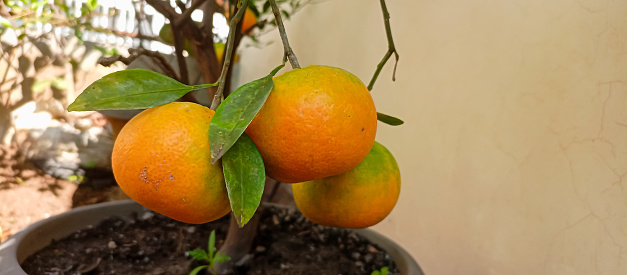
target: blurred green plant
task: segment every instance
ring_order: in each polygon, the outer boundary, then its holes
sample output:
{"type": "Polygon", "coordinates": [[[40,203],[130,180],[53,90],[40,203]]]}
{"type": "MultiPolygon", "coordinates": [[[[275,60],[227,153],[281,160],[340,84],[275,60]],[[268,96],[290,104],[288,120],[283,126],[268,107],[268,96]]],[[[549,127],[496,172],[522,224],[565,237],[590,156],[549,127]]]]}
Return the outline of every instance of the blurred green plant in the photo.
{"type": "Polygon", "coordinates": [[[202,265],[195,268],[188,275],[195,275],[202,270],[206,268],[212,273],[210,274],[217,274],[214,268],[214,264],[225,262],[230,260],[230,257],[220,252],[215,249],[215,230],[212,230],[209,237],[208,246],[208,250],[199,249],[195,249],[191,251],[188,251],[188,253],[192,258],[196,260],[205,261],[209,263],[209,265],[202,265]]]}
{"type": "Polygon", "coordinates": [[[2,15],[0,34],[2,34],[8,29],[13,29],[20,40],[29,35],[36,36],[49,32],[58,27],[69,27],[74,30],[74,34],[81,40],[83,31],[89,29],[93,29],[91,22],[92,17],[97,13],[95,11],[98,6],[98,0],[87,0],[78,7],[70,7],[64,1],[58,0],[51,1],[45,0],[9,0],[5,2],[0,2],[2,15]]]}
{"type": "Polygon", "coordinates": [[[379,270],[375,270],[370,274],[373,275],[388,275],[388,270],[389,270],[387,266],[383,267],[379,270]]]}
{"type": "Polygon", "coordinates": [[[71,182],[73,182],[79,184],[84,182],[85,180],[84,176],[74,175],[70,175],[67,180],[71,182]]]}

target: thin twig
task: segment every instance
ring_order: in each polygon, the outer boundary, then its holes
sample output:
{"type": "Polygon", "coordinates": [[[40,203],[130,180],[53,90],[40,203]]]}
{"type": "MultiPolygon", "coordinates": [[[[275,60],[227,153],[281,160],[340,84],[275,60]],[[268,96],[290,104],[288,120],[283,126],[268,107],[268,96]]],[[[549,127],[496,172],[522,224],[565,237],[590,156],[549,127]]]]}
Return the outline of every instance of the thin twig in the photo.
{"type": "MultiPolygon", "coordinates": [[[[146,20],[145,22],[146,16],[144,10],[144,2],[142,1],[138,1],[133,4],[137,4],[136,9],[135,17],[137,21],[137,28],[136,26],[138,36],[144,36],[142,28],[142,23],[146,23],[146,20]]],[[[142,38],[139,38],[139,47],[143,49],[143,42],[144,42],[142,38]]]]}
{"type": "MultiPolygon", "coordinates": [[[[306,1],[302,1],[300,5],[289,11],[290,15],[290,17],[292,17],[299,12],[311,2],[312,2],[312,0],[308,0],[306,1]]],[[[268,19],[263,19],[261,20],[260,20],[255,24],[250,27],[246,30],[245,29],[245,33],[250,31],[256,27],[261,29],[264,25],[268,23],[268,19]]],[[[256,35],[261,36],[265,34],[273,31],[276,26],[272,25],[271,27],[265,28],[264,29],[257,32],[256,35]]],[[[321,0],[315,0],[318,1],[323,1],[321,0]]]]}
{"type": "Polygon", "coordinates": [[[175,10],[171,7],[169,2],[164,0],[146,0],[146,2],[167,18],[169,18],[178,14],[175,10]]]}
{"type": "Polygon", "coordinates": [[[180,79],[168,61],[158,52],[148,50],[143,48],[135,49],[131,48],[129,51],[130,56],[126,57],[116,55],[112,56],[102,57],[99,59],[98,63],[106,67],[112,66],[111,65],[116,62],[119,61],[127,65],[131,63],[136,59],[142,55],[148,56],[158,61],[158,63],[164,70],[165,74],[171,77],[180,81],[180,79]]]}
{"type": "Polygon", "coordinates": [[[8,9],[4,3],[4,1],[0,1],[0,16],[8,18],[12,16],[11,15],[8,10],[8,9]]]}
{"type": "MultiPolygon", "coordinates": [[[[235,27],[235,33],[233,41],[233,52],[236,52],[240,44],[245,32],[243,32],[242,27],[243,20],[240,20],[235,27]]],[[[223,98],[225,98],[229,96],[232,90],[231,88],[232,80],[232,76],[233,70],[231,66],[227,72],[224,85],[223,98]]],[[[230,57],[229,63],[234,65],[235,57],[236,53],[232,53],[230,57]]],[[[222,57],[225,61],[226,55],[225,57],[226,50],[222,57]]]]}
{"type": "Polygon", "coordinates": [[[177,22],[177,25],[179,25],[185,22],[190,16],[192,12],[200,7],[206,0],[196,0],[198,1],[193,1],[191,6],[182,13],[181,16],[180,15],[177,22]]]}
{"type": "Polygon", "coordinates": [[[162,39],[157,36],[151,36],[142,34],[138,32],[137,33],[131,32],[126,32],[114,30],[107,29],[99,27],[93,27],[93,30],[101,33],[112,34],[116,35],[117,36],[135,38],[146,40],[158,41],[162,41],[162,39]]]}
{"type": "Polygon", "coordinates": [[[231,62],[231,57],[233,50],[233,46],[235,37],[236,27],[239,22],[244,14],[248,4],[248,0],[242,0],[242,4],[240,8],[235,15],[231,19],[230,25],[235,27],[230,28],[225,50],[226,54],[224,60],[221,74],[219,80],[219,84],[218,89],[213,99],[212,103],[210,107],[211,110],[216,110],[218,106],[221,102],[224,91],[226,80],[227,73],[231,62]]]}
{"type": "Polygon", "coordinates": [[[377,68],[368,86],[368,90],[371,91],[382,69],[393,53],[395,56],[395,63],[393,73],[392,80],[395,81],[395,76],[398,62],[399,58],[398,52],[396,50],[392,36],[391,32],[390,21],[390,15],[388,11],[384,0],[380,0],[381,7],[383,14],[388,44],[388,50],[381,61],[377,66],[377,68]]]}
{"type": "Polygon", "coordinates": [[[185,39],[182,36],[179,29],[182,25],[178,25],[174,22],[177,22],[176,17],[177,16],[173,16],[169,18],[172,23],[171,25],[175,47],[175,54],[177,58],[177,61],[179,69],[180,81],[184,84],[189,84],[189,78],[186,61],[183,55],[184,43],[185,39]]]}
{"type": "Polygon", "coordinates": [[[287,55],[291,65],[293,69],[300,68],[297,58],[289,44],[289,43],[283,22],[281,18],[280,11],[278,6],[274,0],[269,0],[271,6],[273,11],[274,16],[276,19],[284,49],[286,55],[287,55]]]}
{"type": "Polygon", "coordinates": [[[187,9],[186,4],[179,0],[176,0],[175,3],[181,10],[182,13],[186,11],[187,9]]]}
{"type": "Polygon", "coordinates": [[[204,29],[205,33],[211,35],[211,41],[213,41],[213,14],[214,14],[217,7],[218,6],[215,0],[210,0],[212,1],[207,2],[203,8],[203,12],[202,27],[204,29]]]}

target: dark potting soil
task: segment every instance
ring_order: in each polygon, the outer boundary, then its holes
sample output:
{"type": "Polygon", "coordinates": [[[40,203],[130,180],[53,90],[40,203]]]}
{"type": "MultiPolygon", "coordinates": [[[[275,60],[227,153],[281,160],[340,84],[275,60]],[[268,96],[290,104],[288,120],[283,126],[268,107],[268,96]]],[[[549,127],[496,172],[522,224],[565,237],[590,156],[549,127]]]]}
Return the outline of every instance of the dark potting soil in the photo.
{"type": "MultiPolygon", "coordinates": [[[[210,230],[216,230],[216,247],[220,247],[224,241],[229,226],[229,215],[215,222],[198,225],[182,223],[153,212],[149,212],[133,219],[110,218],[95,227],[78,231],[63,239],[55,242],[25,260],[21,267],[29,274],[56,274],[61,275],[78,274],[188,274],[194,267],[207,264],[193,259],[185,252],[197,248],[206,249],[210,230]]],[[[273,207],[265,207],[259,225],[259,229],[246,261],[235,268],[234,274],[368,274],[387,266],[390,270],[389,274],[400,274],[388,253],[351,231],[317,225],[307,220],[297,211],[273,207]]]]}

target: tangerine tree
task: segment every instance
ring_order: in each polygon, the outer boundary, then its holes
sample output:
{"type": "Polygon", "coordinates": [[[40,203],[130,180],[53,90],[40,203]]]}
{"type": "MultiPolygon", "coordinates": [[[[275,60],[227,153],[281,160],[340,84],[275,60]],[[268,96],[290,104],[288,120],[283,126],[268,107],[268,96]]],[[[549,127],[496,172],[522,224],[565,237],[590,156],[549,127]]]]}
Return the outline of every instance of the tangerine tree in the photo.
{"type": "Polygon", "coordinates": [[[322,225],[352,228],[369,227],[379,222],[393,210],[400,192],[400,172],[392,153],[375,141],[378,120],[393,126],[403,124],[400,119],[377,112],[370,93],[381,70],[392,55],[398,57],[392,38],[388,13],[384,0],[380,0],[389,47],[367,86],[358,77],[343,69],[321,65],[301,67],[289,43],[281,17],[288,16],[275,0],[258,1],[240,0],[235,3],[211,0],[192,1],[191,6],[177,12],[166,0],[146,0],[169,19],[168,31],[161,30],[163,35],[169,37],[179,61],[179,73],[168,76],[142,69],[132,69],[112,73],[94,82],[68,107],[68,111],[146,109],[129,121],[120,132],[115,142],[112,159],[113,173],[120,187],[129,197],[148,208],[174,219],[189,223],[203,223],[213,221],[231,212],[231,226],[221,252],[236,261],[247,253],[256,231],[259,210],[264,190],[276,188],[281,183],[293,183],[294,199],[306,218],[322,225]],[[254,35],[256,28],[261,29],[267,22],[277,27],[283,44],[284,56],[282,63],[264,77],[244,84],[230,93],[230,69],[235,57],[234,52],[244,35],[254,35]],[[206,18],[216,12],[225,13],[231,27],[225,45],[215,45],[210,20],[199,25],[188,18],[192,11],[202,7],[206,18]],[[206,84],[189,85],[183,53],[184,49],[197,59],[206,84]],[[209,107],[192,102],[188,92],[206,88],[213,99],[209,107]],[[273,19],[258,20],[259,14],[272,11],[273,19]],[[292,70],[276,76],[289,60],[292,70]]]}

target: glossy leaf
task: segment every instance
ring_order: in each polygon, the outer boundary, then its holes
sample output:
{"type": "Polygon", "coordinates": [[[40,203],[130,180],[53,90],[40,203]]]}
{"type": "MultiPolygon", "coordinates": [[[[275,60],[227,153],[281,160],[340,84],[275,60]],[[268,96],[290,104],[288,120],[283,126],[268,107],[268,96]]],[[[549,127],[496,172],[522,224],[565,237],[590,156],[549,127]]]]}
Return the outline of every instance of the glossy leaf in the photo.
{"type": "Polygon", "coordinates": [[[274,70],[268,75],[264,77],[245,84],[240,87],[229,95],[218,107],[209,127],[209,139],[211,159],[212,164],[222,157],[238,139],[248,126],[266,101],[273,87],[272,77],[285,65],[281,65],[274,70]]]}
{"type": "Polygon", "coordinates": [[[255,213],[260,203],[265,183],[265,169],[261,155],[248,135],[244,133],[240,137],[230,150],[228,150],[222,159],[223,169],[229,198],[232,210],[238,224],[241,228],[250,220],[255,213]]]}
{"type": "Polygon", "coordinates": [[[392,116],[377,112],[377,119],[382,122],[392,126],[398,126],[404,124],[404,121],[398,118],[392,116]]]}
{"type": "Polygon", "coordinates": [[[163,105],[169,103],[178,99],[190,91],[217,85],[218,84],[207,84],[192,86],[183,84],[171,78],[153,71],[141,69],[130,69],[111,73],[96,81],[86,88],[68,108],[69,111],[108,110],[120,110],[143,109],[163,105]]]}

